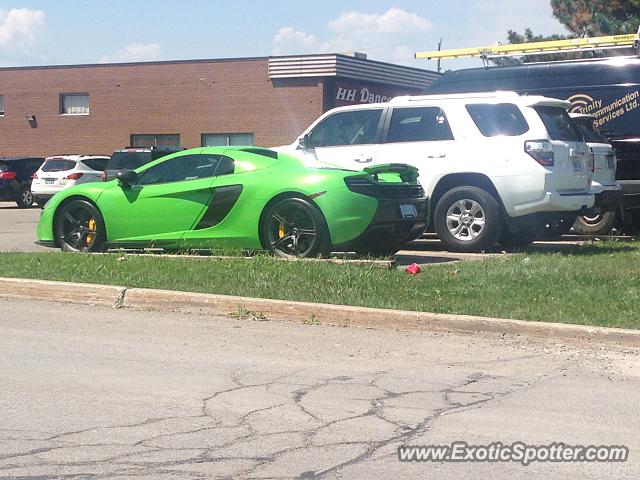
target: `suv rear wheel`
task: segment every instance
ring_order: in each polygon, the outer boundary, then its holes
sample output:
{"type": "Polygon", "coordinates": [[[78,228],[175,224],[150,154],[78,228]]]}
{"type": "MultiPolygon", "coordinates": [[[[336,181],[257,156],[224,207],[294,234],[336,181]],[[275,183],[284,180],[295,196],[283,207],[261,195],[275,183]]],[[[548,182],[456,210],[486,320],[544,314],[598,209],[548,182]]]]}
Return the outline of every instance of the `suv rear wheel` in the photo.
{"type": "Polygon", "coordinates": [[[478,252],[489,248],[495,245],[503,230],[503,220],[499,204],[493,196],[484,190],[473,186],[463,186],[454,188],[445,193],[437,203],[434,214],[434,222],[436,233],[447,249],[451,251],[462,252],[478,252]]]}

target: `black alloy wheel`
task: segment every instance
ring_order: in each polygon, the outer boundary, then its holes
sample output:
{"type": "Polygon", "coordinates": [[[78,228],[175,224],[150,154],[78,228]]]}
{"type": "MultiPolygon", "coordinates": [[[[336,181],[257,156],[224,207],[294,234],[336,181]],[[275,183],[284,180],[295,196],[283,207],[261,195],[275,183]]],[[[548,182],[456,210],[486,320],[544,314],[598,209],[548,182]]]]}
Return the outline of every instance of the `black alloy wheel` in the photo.
{"type": "Polygon", "coordinates": [[[69,202],[62,205],[56,214],[54,228],[57,242],[61,249],[65,251],[80,252],[98,252],[104,250],[105,236],[105,231],[103,219],[98,209],[91,203],[85,200],[78,199],[69,202]]]}
{"type": "Polygon", "coordinates": [[[318,207],[306,199],[295,197],[282,199],[269,206],[264,215],[261,227],[261,239],[266,250],[275,255],[283,257],[314,257],[327,254],[329,249],[328,230],[324,217],[318,207]]]}

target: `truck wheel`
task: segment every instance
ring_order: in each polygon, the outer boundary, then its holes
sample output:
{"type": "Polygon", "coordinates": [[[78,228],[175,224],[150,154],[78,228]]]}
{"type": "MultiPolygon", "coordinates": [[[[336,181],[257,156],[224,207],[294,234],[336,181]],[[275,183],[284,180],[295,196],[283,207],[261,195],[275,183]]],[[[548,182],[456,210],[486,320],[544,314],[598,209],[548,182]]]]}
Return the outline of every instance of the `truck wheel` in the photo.
{"type": "Polygon", "coordinates": [[[503,230],[503,217],[498,203],[492,195],[480,188],[468,186],[454,188],[445,193],[437,203],[434,213],[435,230],[447,250],[458,252],[477,252],[485,250],[495,245],[503,230]]]}
{"type": "Polygon", "coordinates": [[[614,226],[616,221],[616,213],[611,211],[597,211],[590,215],[585,215],[577,217],[573,227],[576,232],[586,235],[604,235],[609,234],[611,230],[614,226]]]}

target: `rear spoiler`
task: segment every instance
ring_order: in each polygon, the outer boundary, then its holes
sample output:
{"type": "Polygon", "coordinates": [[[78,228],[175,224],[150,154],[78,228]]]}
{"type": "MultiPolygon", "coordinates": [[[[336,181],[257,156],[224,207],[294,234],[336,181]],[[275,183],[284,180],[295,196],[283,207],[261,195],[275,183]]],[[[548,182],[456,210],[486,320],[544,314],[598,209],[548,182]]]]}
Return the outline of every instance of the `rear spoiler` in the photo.
{"type": "Polygon", "coordinates": [[[408,183],[417,183],[417,179],[419,174],[417,168],[406,164],[398,163],[393,163],[389,164],[384,164],[368,167],[364,169],[364,172],[372,176],[376,176],[381,174],[392,173],[399,175],[402,181],[408,183]]]}

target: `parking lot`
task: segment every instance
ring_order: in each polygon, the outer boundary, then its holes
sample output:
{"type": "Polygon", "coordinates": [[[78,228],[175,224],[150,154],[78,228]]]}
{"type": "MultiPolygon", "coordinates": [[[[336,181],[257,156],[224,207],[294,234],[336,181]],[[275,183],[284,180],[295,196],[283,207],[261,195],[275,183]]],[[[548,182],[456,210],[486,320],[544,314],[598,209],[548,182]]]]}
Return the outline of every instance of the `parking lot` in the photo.
{"type": "MultiPolygon", "coordinates": [[[[36,229],[39,219],[41,210],[37,208],[27,209],[20,209],[12,202],[0,202],[0,251],[53,251],[48,248],[36,245],[36,229]]],[[[474,253],[465,254],[446,252],[435,236],[428,234],[422,239],[412,242],[407,250],[400,251],[396,257],[397,264],[401,266],[413,263],[426,264],[441,263],[457,261],[470,261],[501,256],[510,253],[503,251],[498,248],[488,253],[474,253]]],[[[535,251],[563,251],[571,248],[582,240],[569,239],[558,242],[537,242],[530,248],[535,251]]]]}

